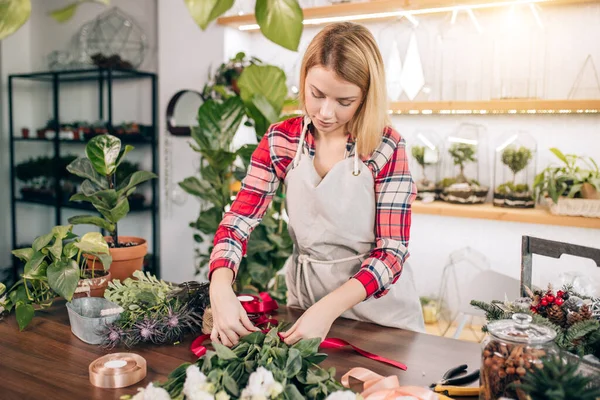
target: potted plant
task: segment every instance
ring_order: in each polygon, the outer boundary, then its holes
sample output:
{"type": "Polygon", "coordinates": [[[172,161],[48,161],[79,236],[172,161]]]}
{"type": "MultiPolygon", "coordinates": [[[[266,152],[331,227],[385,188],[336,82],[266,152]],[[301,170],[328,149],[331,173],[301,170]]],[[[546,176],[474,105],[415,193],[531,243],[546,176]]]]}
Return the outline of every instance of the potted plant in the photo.
{"type": "Polygon", "coordinates": [[[583,157],[572,154],[564,154],[557,147],[549,150],[560,160],[561,164],[551,164],[537,175],[534,182],[535,196],[542,199],[550,206],[550,211],[554,214],[593,217],[600,217],[600,200],[597,195],[600,190],[600,171],[594,159],[590,157],[583,157]]]}
{"type": "Polygon", "coordinates": [[[0,305],[10,312],[14,307],[20,331],[24,329],[32,320],[35,310],[50,307],[55,298],[59,296],[71,301],[77,291],[92,296],[103,296],[104,290],[108,285],[110,274],[109,269],[111,262],[108,245],[100,233],[96,232],[91,232],[79,237],[72,232],[72,225],[55,226],[50,233],[37,237],[31,247],[14,250],[12,254],[25,263],[24,271],[20,279],[9,291],[0,305]],[[98,261],[100,269],[89,269],[85,260],[81,257],[88,254],[93,255],[98,261]]]}
{"type": "Polygon", "coordinates": [[[463,124],[455,135],[449,137],[448,140],[452,143],[448,148],[448,156],[446,162],[446,168],[448,175],[452,174],[455,176],[448,176],[436,184],[440,199],[451,203],[464,204],[471,204],[484,203],[486,199],[489,187],[482,185],[477,178],[468,177],[467,169],[472,174],[479,176],[480,160],[478,156],[479,146],[478,133],[479,127],[468,124],[463,124]]]}
{"type": "MultiPolygon", "coordinates": [[[[429,199],[434,200],[437,196],[436,186],[435,182],[438,180],[440,155],[439,139],[435,132],[425,131],[419,131],[414,139],[416,143],[411,146],[411,154],[414,161],[420,168],[421,173],[419,177],[418,174],[414,174],[417,188],[417,199],[422,200],[429,199]]],[[[417,170],[416,165],[413,169],[417,170]]]]}
{"type": "MultiPolygon", "coordinates": [[[[494,198],[493,205],[498,206],[520,208],[533,208],[535,203],[532,189],[527,182],[517,183],[517,175],[529,166],[533,158],[533,154],[532,150],[524,146],[517,147],[516,145],[510,145],[501,150],[501,155],[497,161],[500,161],[501,165],[497,166],[496,173],[503,175],[503,169],[509,168],[511,175],[511,180],[498,185],[494,192],[494,198]]],[[[497,180],[503,179],[500,176],[496,175],[497,180]]],[[[525,180],[527,174],[524,175],[525,180]]]]}
{"type": "MultiPolygon", "coordinates": [[[[120,139],[107,133],[93,138],[86,145],[86,157],[79,157],[67,166],[67,170],[73,174],[85,179],[80,187],[81,192],[71,196],[70,201],[84,201],[90,203],[102,216],[79,215],[69,219],[70,224],[91,224],[106,230],[110,234],[106,239],[109,245],[113,262],[111,271],[113,279],[123,280],[132,276],[134,271],[142,269],[144,257],[147,253],[147,242],[143,238],[128,236],[118,236],[118,222],[130,212],[129,197],[134,193],[138,185],[156,177],[155,173],[144,171],[135,171],[121,182],[116,181],[119,167],[123,161],[124,156],[134,148],[131,144],[122,148],[120,139]]],[[[89,256],[91,263],[94,257],[89,256]]]]}

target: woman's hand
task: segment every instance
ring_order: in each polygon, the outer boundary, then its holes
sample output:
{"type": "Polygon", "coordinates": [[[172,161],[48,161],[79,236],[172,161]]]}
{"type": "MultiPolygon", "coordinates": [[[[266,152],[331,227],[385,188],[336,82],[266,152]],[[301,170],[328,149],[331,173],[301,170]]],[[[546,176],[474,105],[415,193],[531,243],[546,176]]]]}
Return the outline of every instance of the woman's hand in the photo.
{"type": "Polygon", "coordinates": [[[293,345],[300,340],[305,339],[320,338],[322,342],[327,335],[330,329],[332,324],[337,317],[337,315],[333,315],[326,310],[323,302],[317,302],[307,310],[303,314],[289,330],[281,333],[285,343],[289,345],[293,345]]]}
{"type": "Polygon", "coordinates": [[[211,340],[229,347],[236,345],[239,341],[239,338],[258,330],[249,319],[246,312],[234,292],[231,285],[233,278],[233,271],[227,268],[219,268],[213,272],[210,285],[210,300],[213,319],[213,327],[211,335],[211,340]]]}

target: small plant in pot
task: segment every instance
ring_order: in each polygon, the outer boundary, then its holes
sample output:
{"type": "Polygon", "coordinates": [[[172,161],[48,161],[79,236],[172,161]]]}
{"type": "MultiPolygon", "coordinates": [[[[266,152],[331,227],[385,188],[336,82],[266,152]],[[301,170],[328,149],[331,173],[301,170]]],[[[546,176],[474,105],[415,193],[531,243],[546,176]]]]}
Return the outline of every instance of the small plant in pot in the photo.
{"type": "Polygon", "coordinates": [[[427,157],[428,148],[425,146],[416,145],[411,148],[411,153],[416,162],[421,168],[422,173],[421,178],[416,181],[417,190],[419,200],[429,196],[435,197],[436,189],[435,181],[427,176],[427,167],[437,163],[437,149],[435,153],[436,155],[435,161],[430,160],[430,157],[427,157]]]}
{"type": "Polygon", "coordinates": [[[454,177],[444,179],[438,183],[438,189],[441,199],[448,202],[462,204],[473,204],[486,202],[485,201],[489,188],[481,185],[476,179],[467,178],[465,171],[469,164],[478,162],[476,145],[468,143],[459,142],[451,145],[448,152],[451,157],[454,167],[458,167],[458,174],[454,177]]]}
{"type": "MultiPolygon", "coordinates": [[[[135,148],[129,144],[122,148],[120,139],[108,134],[93,137],[86,145],[86,157],[79,157],[67,167],[68,171],[75,175],[85,179],[80,187],[80,192],[71,197],[70,201],[83,201],[91,203],[102,216],[79,215],[69,219],[70,224],[91,224],[106,230],[110,236],[106,237],[113,260],[111,271],[113,279],[123,280],[132,276],[134,271],[142,269],[144,257],[147,253],[147,242],[143,238],[128,236],[118,236],[118,222],[126,216],[130,210],[129,198],[140,184],[156,177],[155,173],[144,171],[135,171],[121,182],[117,182],[118,170],[126,154],[135,148]]],[[[89,257],[89,262],[93,262],[93,257],[89,257]]]]}
{"type": "Polygon", "coordinates": [[[108,245],[100,233],[96,232],[85,233],[81,238],[72,233],[72,225],[54,227],[50,233],[37,237],[31,247],[14,250],[12,254],[17,257],[25,263],[24,271],[19,280],[0,301],[0,306],[9,312],[14,308],[20,330],[24,329],[32,320],[35,310],[50,307],[57,296],[63,297],[69,302],[78,292],[88,295],[103,296],[104,290],[108,285],[110,278],[109,268],[112,260],[109,252],[108,245]],[[87,254],[93,255],[98,261],[98,269],[89,269],[85,258],[87,254]]]}
{"type": "Polygon", "coordinates": [[[520,208],[533,208],[535,205],[533,191],[527,183],[517,183],[517,175],[529,165],[533,158],[533,152],[529,149],[523,146],[519,147],[515,146],[510,146],[503,149],[500,160],[502,164],[510,170],[512,174],[512,179],[497,186],[494,192],[494,205],[498,206],[520,208]]]}

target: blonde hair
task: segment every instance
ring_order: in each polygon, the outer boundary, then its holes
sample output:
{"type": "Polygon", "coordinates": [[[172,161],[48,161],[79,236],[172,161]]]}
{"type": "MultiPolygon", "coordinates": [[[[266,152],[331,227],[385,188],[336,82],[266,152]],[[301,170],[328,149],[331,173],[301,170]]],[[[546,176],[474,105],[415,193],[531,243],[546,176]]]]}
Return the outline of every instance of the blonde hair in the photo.
{"type": "Polygon", "coordinates": [[[357,86],[361,89],[363,96],[361,104],[348,125],[348,130],[357,143],[358,153],[363,156],[370,155],[381,143],[384,128],[390,124],[388,113],[388,104],[383,61],[375,39],[368,29],[355,23],[345,22],[330,24],[323,29],[313,38],[306,51],[303,58],[300,73],[299,102],[306,115],[305,100],[305,79],[311,67],[320,66],[327,68],[335,72],[340,78],[357,86]]]}

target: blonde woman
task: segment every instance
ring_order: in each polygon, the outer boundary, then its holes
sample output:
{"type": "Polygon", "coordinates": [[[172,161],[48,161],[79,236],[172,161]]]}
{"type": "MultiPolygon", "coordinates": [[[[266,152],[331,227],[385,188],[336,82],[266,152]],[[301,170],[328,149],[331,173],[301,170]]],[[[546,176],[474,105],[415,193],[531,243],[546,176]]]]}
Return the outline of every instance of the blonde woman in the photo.
{"type": "Polygon", "coordinates": [[[330,24],[316,35],[308,47],[301,66],[300,101],[306,115],[273,124],[258,145],[238,196],[224,217],[216,234],[210,262],[210,294],[214,323],[211,339],[227,346],[235,345],[240,337],[256,330],[232,290],[232,284],[250,233],[260,222],[279,184],[285,183],[289,231],[294,244],[293,254],[286,264],[286,281],[288,289],[288,306],[306,310],[294,325],[283,334],[286,344],[292,344],[304,338],[326,337],[334,320],[340,316],[387,326],[420,331],[424,330],[422,315],[410,268],[405,264],[411,223],[411,205],[417,192],[408,167],[404,140],[391,126],[387,112],[387,96],[382,58],[372,34],[363,26],[351,23],[330,24]]]}

